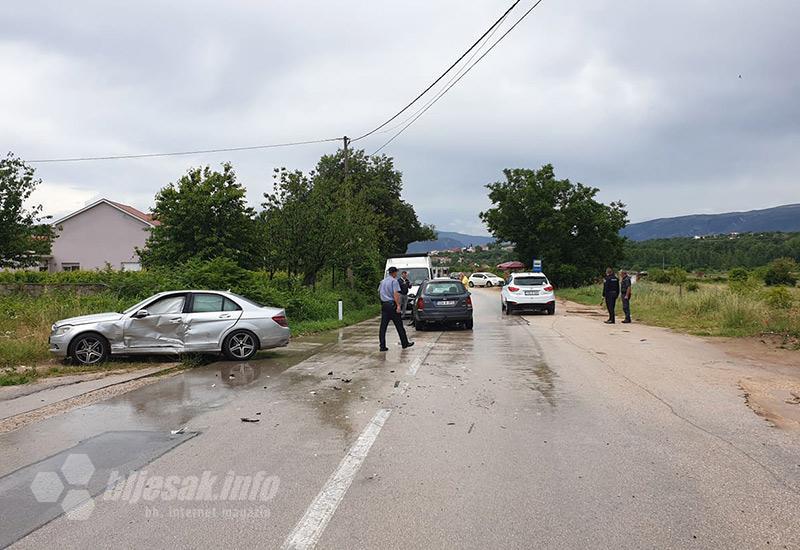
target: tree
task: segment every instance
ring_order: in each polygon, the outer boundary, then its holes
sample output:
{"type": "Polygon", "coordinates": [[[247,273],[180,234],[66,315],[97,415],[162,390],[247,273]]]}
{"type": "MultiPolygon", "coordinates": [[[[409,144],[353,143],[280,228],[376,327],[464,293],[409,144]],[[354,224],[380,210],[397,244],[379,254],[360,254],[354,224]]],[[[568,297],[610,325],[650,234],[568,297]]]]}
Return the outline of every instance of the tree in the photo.
{"type": "Polygon", "coordinates": [[[404,253],[411,242],[436,239],[436,234],[433,228],[420,222],[412,205],[402,200],[402,173],[394,168],[393,158],[384,156],[367,156],[363,150],[350,151],[348,158],[347,187],[345,184],[344,151],[338,150],[335,154],[323,156],[316,167],[316,176],[341,189],[349,188],[353,197],[359,197],[374,216],[375,226],[378,231],[380,256],[384,258],[396,253],[404,253]]]}
{"type": "Polygon", "coordinates": [[[794,274],[798,269],[798,264],[791,258],[778,258],[769,263],[765,276],[765,283],[771,286],[780,285],[795,286],[797,282],[797,278],[794,274]]]}
{"type": "Polygon", "coordinates": [[[627,224],[627,213],[622,202],[613,202],[609,205],[598,202],[595,198],[599,190],[579,183],[556,179],[552,165],[548,164],[538,170],[524,169],[504,169],[505,180],[488,184],[489,196],[493,206],[486,211],[480,213],[480,217],[498,242],[512,242],[518,257],[530,261],[534,258],[542,259],[545,270],[558,286],[576,286],[587,283],[597,278],[607,266],[617,265],[623,257],[624,238],[619,236],[619,231],[627,224]]]}
{"type": "Polygon", "coordinates": [[[342,183],[314,172],[306,175],[299,171],[275,170],[274,192],[265,194],[264,210],[260,217],[264,224],[267,236],[265,240],[270,250],[268,265],[273,269],[284,269],[291,273],[303,274],[303,284],[314,285],[318,275],[324,268],[337,269],[354,268],[358,266],[363,271],[364,261],[378,263],[376,220],[369,206],[360,195],[354,194],[349,183],[342,183]]]}
{"type": "Polygon", "coordinates": [[[41,205],[25,205],[42,180],[34,178],[34,169],[9,152],[5,158],[0,160],[0,267],[20,268],[35,265],[42,256],[50,253],[54,234],[50,225],[40,223],[50,217],[41,215],[43,209],[41,205]]]}
{"type": "Polygon", "coordinates": [[[259,228],[255,220],[255,211],[247,205],[245,188],[237,182],[233,167],[228,163],[224,163],[221,172],[213,170],[209,167],[191,169],[175,183],[171,183],[157,193],[152,213],[159,224],[152,228],[144,250],[138,251],[144,267],[172,266],[192,259],[209,260],[226,257],[247,270],[259,267],[263,260],[259,246],[259,228]]]}

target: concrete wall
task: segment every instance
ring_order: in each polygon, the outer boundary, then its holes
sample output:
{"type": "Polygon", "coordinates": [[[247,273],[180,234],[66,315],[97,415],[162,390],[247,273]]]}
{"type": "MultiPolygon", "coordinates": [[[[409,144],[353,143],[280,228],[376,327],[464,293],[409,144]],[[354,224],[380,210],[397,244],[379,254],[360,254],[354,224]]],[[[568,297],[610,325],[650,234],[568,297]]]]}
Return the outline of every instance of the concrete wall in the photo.
{"type": "Polygon", "coordinates": [[[61,223],[56,229],[58,235],[53,244],[49,271],[63,271],[63,263],[78,263],[81,270],[102,269],[109,263],[113,269],[121,269],[123,262],[138,262],[135,247],[143,248],[148,234],[149,225],[105,203],[100,203],[92,208],[61,223]]]}

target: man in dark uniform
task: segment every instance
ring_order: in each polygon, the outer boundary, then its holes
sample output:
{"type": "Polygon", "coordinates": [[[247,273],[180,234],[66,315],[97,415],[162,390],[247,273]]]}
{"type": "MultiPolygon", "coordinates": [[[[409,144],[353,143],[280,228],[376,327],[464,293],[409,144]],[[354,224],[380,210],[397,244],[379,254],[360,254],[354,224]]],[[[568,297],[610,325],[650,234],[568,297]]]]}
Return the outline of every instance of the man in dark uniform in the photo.
{"type": "Polygon", "coordinates": [[[603,295],[609,314],[609,319],[604,323],[609,324],[615,324],[615,311],[616,301],[620,293],[620,283],[612,268],[608,267],[606,271],[606,275],[603,290],[603,295]]]}
{"type": "Polygon", "coordinates": [[[407,309],[408,298],[408,294],[411,284],[408,278],[408,271],[402,271],[399,279],[398,280],[400,288],[401,300],[401,319],[405,313],[407,309]]]}
{"type": "Polygon", "coordinates": [[[386,332],[389,322],[393,322],[400,338],[403,349],[413,346],[415,342],[409,342],[401,317],[401,302],[400,287],[397,277],[398,269],[393,266],[387,270],[388,274],[381,282],[379,286],[379,291],[381,303],[381,319],[379,333],[380,351],[388,351],[386,344],[386,332]]]}
{"type": "Polygon", "coordinates": [[[623,323],[631,323],[630,302],[632,291],[632,281],[627,271],[623,270],[620,273],[622,277],[620,288],[622,305],[625,316],[623,323]]]}

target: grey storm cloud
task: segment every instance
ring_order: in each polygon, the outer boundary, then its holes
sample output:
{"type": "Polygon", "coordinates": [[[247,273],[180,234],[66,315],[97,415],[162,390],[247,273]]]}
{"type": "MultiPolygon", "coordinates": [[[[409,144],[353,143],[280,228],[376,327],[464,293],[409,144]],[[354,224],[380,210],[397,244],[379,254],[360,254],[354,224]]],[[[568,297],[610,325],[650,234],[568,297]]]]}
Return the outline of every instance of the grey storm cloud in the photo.
{"type": "MultiPolygon", "coordinates": [[[[677,0],[672,3],[545,0],[514,32],[426,114],[384,150],[404,173],[405,195],[425,221],[447,230],[485,232],[476,214],[488,206],[484,185],[499,178],[504,167],[533,167],[553,162],[558,175],[601,188],[601,199],[625,201],[634,220],[689,213],[747,209],[800,201],[800,101],[800,4],[795,0],[745,1],[677,0]]],[[[361,134],[386,119],[424,88],[505,10],[512,1],[297,2],[49,2],[35,0],[0,4],[0,121],[0,144],[26,159],[205,149],[361,134]]],[[[36,197],[56,216],[100,195],[148,209],[157,190],[193,166],[231,161],[255,205],[270,187],[273,167],[311,169],[320,155],[335,150],[336,144],[209,155],[85,163],[36,165],[44,184],[36,197]]],[[[371,153],[393,134],[381,132],[355,144],[371,153]]],[[[534,1],[522,0],[519,13],[534,1]]]]}

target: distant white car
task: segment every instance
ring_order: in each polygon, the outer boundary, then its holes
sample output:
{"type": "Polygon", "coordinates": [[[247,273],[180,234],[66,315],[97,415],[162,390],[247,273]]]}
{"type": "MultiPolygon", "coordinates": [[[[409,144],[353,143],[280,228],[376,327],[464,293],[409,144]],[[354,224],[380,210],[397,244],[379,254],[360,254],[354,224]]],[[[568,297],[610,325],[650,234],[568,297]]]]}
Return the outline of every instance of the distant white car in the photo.
{"type": "Polygon", "coordinates": [[[546,311],[548,315],[553,315],[555,311],[555,301],[554,288],[545,275],[541,273],[514,273],[509,281],[503,288],[501,294],[501,309],[510,315],[514,311],[526,309],[531,310],[546,311]]]}
{"type": "Polygon", "coordinates": [[[483,287],[502,286],[505,282],[502,278],[487,272],[478,272],[471,275],[468,280],[469,287],[483,287]]]}

